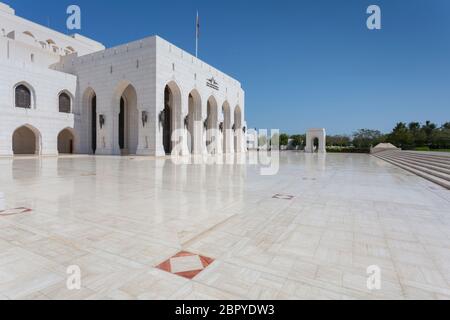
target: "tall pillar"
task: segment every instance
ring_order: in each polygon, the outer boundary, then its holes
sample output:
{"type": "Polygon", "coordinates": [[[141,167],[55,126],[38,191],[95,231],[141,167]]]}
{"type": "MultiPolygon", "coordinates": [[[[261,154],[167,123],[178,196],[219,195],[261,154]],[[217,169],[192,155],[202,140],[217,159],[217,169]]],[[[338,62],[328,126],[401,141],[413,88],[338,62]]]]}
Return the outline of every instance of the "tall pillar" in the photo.
{"type": "Polygon", "coordinates": [[[2,137],[0,145],[0,156],[12,156],[13,154],[12,143],[12,139],[13,133],[3,132],[4,133],[0,136],[2,137]]]}
{"type": "Polygon", "coordinates": [[[155,105],[153,109],[156,112],[150,114],[150,127],[153,133],[154,149],[150,151],[154,156],[161,157],[166,156],[163,142],[164,129],[163,125],[164,125],[161,121],[161,117],[164,112],[164,107],[165,109],[164,102],[164,87],[158,88],[158,85],[156,91],[155,105]]]}
{"type": "Polygon", "coordinates": [[[117,107],[113,111],[110,104],[111,98],[106,95],[101,95],[97,93],[97,144],[96,155],[116,155],[120,154],[117,137],[116,139],[115,134],[117,135],[118,117],[117,107]],[[104,119],[104,123],[102,126],[100,119],[102,115],[104,119]],[[116,140],[117,142],[117,147],[116,144],[116,140]]]}
{"type": "Polygon", "coordinates": [[[175,141],[176,145],[178,145],[180,149],[180,155],[185,156],[189,155],[190,153],[188,145],[188,127],[185,122],[186,116],[187,118],[189,113],[188,110],[188,99],[183,99],[182,97],[182,109],[180,122],[178,127],[177,125],[179,132],[176,137],[175,141]]]}
{"type": "Polygon", "coordinates": [[[37,141],[36,151],[36,155],[51,156],[58,156],[58,146],[57,141],[59,132],[53,131],[49,132],[47,132],[36,139],[37,141]]]}
{"type": "Polygon", "coordinates": [[[136,154],[139,155],[152,155],[151,148],[151,125],[152,127],[151,119],[151,115],[149,109],[138,110],[138,144],[136,154]]]}
{"type": "MultiPolygon", "coordinates": [[[[220,128],[219,128],[214,132],[216,132],[215,136],[216,142],[216,154],[220,155],[224,154],[224,128],[221,132],[220,128]]],[[[218,127],[220,126],[220,122],[218,125],[218,127]]],[[[223,127],[223,124],[222,125],[223,127]]]]}

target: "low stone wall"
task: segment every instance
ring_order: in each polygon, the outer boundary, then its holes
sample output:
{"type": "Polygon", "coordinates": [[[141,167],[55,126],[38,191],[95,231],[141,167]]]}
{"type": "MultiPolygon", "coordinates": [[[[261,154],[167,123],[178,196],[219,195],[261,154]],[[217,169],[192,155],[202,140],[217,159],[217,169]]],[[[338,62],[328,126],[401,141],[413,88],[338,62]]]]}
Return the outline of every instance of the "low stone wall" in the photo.
{"type": "Polygon", "coordinates": [[[376,154],[381,152],[390,151],[401,151],[400,149],[386,148],[372,148],[370,151],[371,154],[376,154]]]}

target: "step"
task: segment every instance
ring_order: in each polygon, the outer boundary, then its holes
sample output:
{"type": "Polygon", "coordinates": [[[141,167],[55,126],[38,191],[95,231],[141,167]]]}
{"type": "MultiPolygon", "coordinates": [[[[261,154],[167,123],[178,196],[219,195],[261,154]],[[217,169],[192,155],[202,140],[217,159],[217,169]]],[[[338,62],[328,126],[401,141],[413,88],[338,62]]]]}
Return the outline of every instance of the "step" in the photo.
{"type": "Polygon", "coordinates": [[[423,157],[413,156],[405,154],[393,154],[389,156],[391,156],[400,157],[410,159],[412,159],[429,164],[441,167],[448,169],[450,169],[450,160],[449,162],[445,162],[443,161],[430,159],[423,157]]]}
{"type": "Polygon", "coordinates": [[[406,151],[402,151],[402,153],[405,153],[417,156],[431,158],[437,159],[439,160],[450,161],[450,157],[449,155],[445,155],[429,154],[425,152],[420,152],[406,151]]]}
{"type": "Polygon", "coordinates": [[[442,179],[447,180],[450,182],[450,175],[437,171],[429,169],[426,168],[419,165],[409,163],[402,160],[385,157],[388,158],[392,161],[398,162],[402,164],[413,168],[414,169],[421,171],[422,171],[428,174],[433,175],[442,179]]]}
{"type": "Polygon", "coordinates": [[[437,177],[426,173],[415,169],[410,167],[388,159],[384,159],[384,158],[378,155],[373,155],[376,157],[382,160],[392,164],[414,174],[423,178],[439,185],[445,188],[450,190],[450,182],[446,180],[437,177]]]}
{"type": "Polygon", "coordinates": [[[441,165],[435,164],[430,164],[429,162],[421,160],[422,159],[416,159],[405,156],[392,156],[388,155],[385,157],[389,157],[392,159],[399,159],[406,162],[410,163],[414,165],[418,165],[429,169],[441,172],[445,174],[450,175],[450,166],[441,165]]]}
{"type": "Polygon", "coordinates": [[[449,157],[450,159],[450,152],[446,151],[448,152],[430,151],[425,151],[407,150],[403,150],[406,152],[421,154],[434,156],[445,157],[449,157]]]}
{"type": "Polygon", "coordinates": [[[388,153],[383,153],[380,155],[391,156],[400,157],[417,160],[423,162],[437,166],[442,167],[446,169],[450,169],[450,159],[447,161],[436,159],[429,158],[424,156],[417,155],[403,152],[392,152],[388,153]]]}
{"type": "Polygon", "coordinates": [[[443,158],[424,155],[414,153],[402,152],[401,154],[405,156],[417,158],[424,159],[441,163],[450,165],[450,158],[445,157],[443,158]]]}
{"type": "Polygon", "coordinates": [[[450,161],[450,153],[442,153],[442,155],[434,153],[420,152],[416,151],[404,150],[386,150],[388,151],[383,151],[378,154],[387,153],[399,153],[422,157],[432,158],[445,161],[450,161]]]}

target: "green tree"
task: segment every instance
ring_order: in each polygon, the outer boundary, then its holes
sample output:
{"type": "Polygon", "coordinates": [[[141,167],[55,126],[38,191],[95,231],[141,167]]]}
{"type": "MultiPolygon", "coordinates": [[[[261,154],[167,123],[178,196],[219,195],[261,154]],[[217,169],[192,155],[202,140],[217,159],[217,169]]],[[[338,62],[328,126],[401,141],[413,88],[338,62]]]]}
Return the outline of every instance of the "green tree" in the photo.
{"type": "Polygon", "coordinates": [[[432,136],[431,145],[432,148],[439,149],[450,149],[450,123],[446,123],[439,129],[435,130],[432,136]]]}
{"type": "Polygon", "coordinates": [[[408,124],[408,129],[412,137],[413,142],[412,142],[414,147],[420,147],[425,146],[427,139],[427,137],[424,131],[421,127],[420,123],[416,122],[412,122],[408,124]]]}
{"type": "Polygon", "coordinates": [[[446,130],[450,130],[450,122],[447,122],[443,124],[441,128],[443,130],[448,129],[446,130]]]}
{"type": "Polygon", "coordinates": [[[372,146],[374,146],[378,144],[379,143],[384,141],[384,137],[382,133],[381,132],[377,130],[365,129],[361,129],[359,130],[353,134],[353,138],[352,142],[355,147],[359,149],[368,149],[372,146]]]}
{"type": "Polygon", "coordinates": [[[280,140],[280,146],[287,146],[289,142],[289,137],[288,135],[283,133],[284,134],[281,134],[279,138],[280,140]]]}
{"type": "Polygon", "coordinates": [[[432,138],[434,133],[438,126],[430,121],[426,121],[426,123],[422,126],[422,130],[423,130],[426,136],[426,143],[429,145],[433,144],[432,143],[432,138]]]}
{"type": "Polygon", "coordinates": [[[413,146],[413,137],[406,124],[402,122],[398,123],[397,123],[396,127],[393,129],[392,133],[388,135],[388,142],[389,142],[400,148],[406,149],[414,147],[413,146]]]}
{"type": "Polygon", "coordinates": [[[329,146],[346,147],[350,146],[351,142],[351,141],[350,137],[343,135],[335,135],[333,136],[328,136],[326,142],[328,147],[329,146]]]}
{"type": "Polygon", "coordinates": [[[408,128],[411,132],[418,131],[421,129],[421,126],[419,122],[412,122],[408,124],[408,128]]]}
{"type": "Polygon", "coordinates": [[[292,140],[292,144],[294,148],[299,147],[301,148],[305,146],[304,145],[306,138],[304,135],[293,135],[290,137],[292,140]]]}

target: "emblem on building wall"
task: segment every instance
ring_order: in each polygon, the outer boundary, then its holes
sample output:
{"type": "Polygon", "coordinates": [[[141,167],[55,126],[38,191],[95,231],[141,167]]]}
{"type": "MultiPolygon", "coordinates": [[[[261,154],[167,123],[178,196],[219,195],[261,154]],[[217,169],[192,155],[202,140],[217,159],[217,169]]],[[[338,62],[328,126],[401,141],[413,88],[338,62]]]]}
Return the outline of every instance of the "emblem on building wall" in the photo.
{"type": "Polygon", "coordinates": [[[219,90],[219,86],[218,82],[214,79],[214,77],[213,77],[209,79],[207,79],[207,86],[215,90],[219,90]]]}

